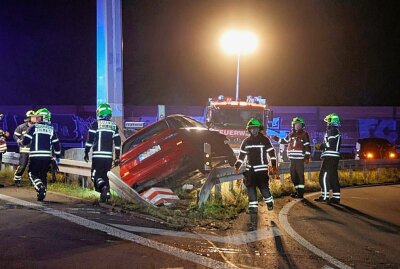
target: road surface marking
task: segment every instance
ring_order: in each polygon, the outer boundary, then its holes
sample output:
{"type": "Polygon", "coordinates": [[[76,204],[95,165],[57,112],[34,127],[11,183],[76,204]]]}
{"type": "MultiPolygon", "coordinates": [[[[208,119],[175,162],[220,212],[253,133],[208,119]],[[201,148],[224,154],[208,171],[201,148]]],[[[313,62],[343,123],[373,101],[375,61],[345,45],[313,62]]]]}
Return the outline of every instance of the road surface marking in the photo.
{"type": "Polygon", "coordinates": [[[334,269],[334,268],[327,265],[326,265],[321,268],[322,269],[334,269]]]}
{"type": "Polygon", "coordinates": [[[203,239],[215,242],[234,244],[238,245],[243,244],[249,243],[270,238],[281,235],[279,229],[275,227],[262,229],[245,233],[240,233],[235,235],[221,236],[205,234],[196,234],[188,232],[183,232],[152,228],[117,224],[107,223],[109,225],[128,231],[141,233],[156,234],[164,236],[181,237],[185,238],[198,239],[203,239]]]}
{"type": "Polygon", "coordinates": [[[237,267],[205,257],[198,255],[194,253],[148,239],[110,226],[89,220],[75,215],[50,208],[44,206],[1,194],[0,195],[0,199],[8,202],[26,207],[35,209],[54,216],[82,226],[94,230],[102,231],[112,236],[139,244],[179,258],[185,260],[211,268],[223,269],[233,268],[237,269],[237,267]]]}
{"type": "MultiPolygon", "coordinates": [[[[341,269],[349,269],[353,267],[351,267],[334,258],[312,244],[298,234],[291,226],[288,221],[287,217],[290,209],[297,203],[301,201],[300,199],[296,199],[287,204],[283,207],[279,213],[279,219],[280,223],[286,232],[295,240],[310,251],[316,255],[322,258],[341,269]]],[[[315,195],[317,193],[311,193],[313,194],[306,195],[305,198],[315,195]]]]}

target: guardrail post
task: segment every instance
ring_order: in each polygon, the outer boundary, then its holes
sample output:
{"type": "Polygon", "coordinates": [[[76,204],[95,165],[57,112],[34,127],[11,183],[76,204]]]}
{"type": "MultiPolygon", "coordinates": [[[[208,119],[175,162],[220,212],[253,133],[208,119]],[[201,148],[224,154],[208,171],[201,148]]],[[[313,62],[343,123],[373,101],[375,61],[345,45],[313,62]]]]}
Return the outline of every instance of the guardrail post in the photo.
{"type": "Polygon", "coordinates": [[[366,167],[367,165],[365,160],[364,162],[363,171],[363,177],[365,181],[366,185],[368,182],[367,167],[366,167]]]}
{"type": "Polygon", "coordinates": [[[379,179],[383,173],[382,172],[382,168],[377,168],[377,178],[379,179]]]}
{"type": "Polygon", "coordinates": [[[214,187],[214,191],[215,191],[214,195],[214,199],[217,201],[221,201],[222,199],[221,188],[221,184],[216,184],[214,187]]]}
{"type": "Polygon", "coordinates": [[[87,177],[83,176],[82,177],[81,175],[80,180],[82,184],[82,188],[87,188],[88,187],[87,184],[87,177]]]}
{"type": "MultiPolygon", "coordinates": [[[[212,152],[211,145],[208,143],[204,143],[204,170],[209,172],[211,171],[213,167],[212,160],[212,152]]],[[[214,187],[214,199],[216,200],[220,200],[222,199],[221,190],[221,186],[220,184],[216,184],[214,187]]]]}
{"type": "Polygon", "coordinates": [[[351,168],[349,168],[349,177],[351,180],[351,184],[353,184],[353,179],[354,181],[353,176],[353,169],[351,168]]]}
{"type": "Polygon", "coordinates": [[[198,207],[202,207],[207,201],[210,194],[211,190],[215,183],[213,176],[214,176],[215,170],[211,170],[207,177],[205,182],[200,191],[199,196],[198,203],[198,207]]]}

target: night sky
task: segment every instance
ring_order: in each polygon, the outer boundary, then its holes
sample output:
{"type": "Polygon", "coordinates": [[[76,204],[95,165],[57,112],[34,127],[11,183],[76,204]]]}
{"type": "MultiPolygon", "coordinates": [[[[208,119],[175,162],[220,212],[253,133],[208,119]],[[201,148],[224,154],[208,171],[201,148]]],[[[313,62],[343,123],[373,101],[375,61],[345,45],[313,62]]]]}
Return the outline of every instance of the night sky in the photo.
{"type": "MultiPolygon", "coordinates": [[[[236,79],[236,57],[224,53],[219,45],[219,38],[224,31],[231,28],[240,28],[254,31],[259,36],[259,46],[254,53],[241,57],[240,96],[259,95],[265,96],[271,105],[400,105],[399,75],[400,51],[400,25],[398,15],[400,11],[396,1],[245,1],[205,0],[199,1],[181,0],[157,1],[150,0],[136,1],[131,0],[123,2],[124,71],[124,95],[126,104],[143,105],[159,104],[204,105],[208,97],[220,94],[234,96],[236,79]]],[[[0,104],[94,104],[96,91],[96,1],[78,0],[37,1],[1,0],[0,5],[0,104]]]]}

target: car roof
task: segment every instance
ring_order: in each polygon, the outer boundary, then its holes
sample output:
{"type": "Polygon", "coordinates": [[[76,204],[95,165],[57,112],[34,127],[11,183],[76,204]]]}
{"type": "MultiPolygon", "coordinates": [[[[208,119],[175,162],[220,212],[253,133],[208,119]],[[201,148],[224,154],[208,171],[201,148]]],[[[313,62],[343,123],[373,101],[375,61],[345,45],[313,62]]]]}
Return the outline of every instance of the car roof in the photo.
{"type": "MultiPolygon", "coordinates": [[[[170,126],[169,122],[168,124],[168,119],[172,119],[183,118],[188,121],[195,121],[201,124],[206,130],[206,127],[200,122],[188,116],[180,114],[172,114],[174,115],[169,115],[152,123],[149,125],[139,130],[135,133],[128,137],[127,140],[129,140],[134,137],[145,131],[152,126],[157,123],[164,121],[167,125],[169,128],[170,126]]],[[[191,128],[190,126],[189,128],[191,128]]],[[[194,126],[193,128],[195,128],[194,126]]]]}
{"type": "Polygon", "coordinates": [[[391,144],[387,139],[383,138],[361,138],[363,139],[358,139],[358,143],[363,144],[373,143],[376,144],[388,144],[392,145],[391,144]]]}

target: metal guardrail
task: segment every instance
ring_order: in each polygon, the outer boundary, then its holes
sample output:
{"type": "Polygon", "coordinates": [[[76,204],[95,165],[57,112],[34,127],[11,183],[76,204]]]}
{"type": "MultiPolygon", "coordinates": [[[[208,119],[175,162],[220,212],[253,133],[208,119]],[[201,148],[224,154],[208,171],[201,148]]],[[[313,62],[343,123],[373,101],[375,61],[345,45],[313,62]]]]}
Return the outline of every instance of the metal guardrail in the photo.
{"type": "MultiPolygon", "coordinates": [[[[115,167],[108,174],[110,182],[110,188],[116,192],[117,192],[120,197],[130,202],[138,203],[151,206],[155,206],[146,200],[141,197],[136,191],[120,179],[119,174],[119,167],[115,167]]],[[[65,159],[61,159],[59,165],[58,163],[59,172],[67,174],[71,174],[85,177],[90,179],[91,175],[91,162],[80,161],[76,160],[65,159]]],[[[19,153],[8,152],[3,155],[3,163],[10,165],[17,166],[19,162],[19,153]]]]}
{"type": "Polygon", "coordinates": [[[63,173],[70,174],[78,175],[90,178],[91,176],[91,163],[88,163],[84,161],[80,161],[65,159],[61,159],[59,165],[58,163],[59,172],[63,173]]]}
{"type": "Polygon", "coordinates": [[[117,192],[120,197],[130,202],[143,204],[144,205],[155,207],[155,205],[154,205],[147,200],[141,197],[140,194],[123,181],[121,180],[119,167],[114,167],[109,173],[108,171],[108,176],[110,183],[110,188],[117,192]]]}
{"type": "MultiPolygon", "coordinates": [[[[213,187],[221,183],[230,182],[234,180],[239,180],[243,179],[243,169],[236,174],[233,167],[214,167],[210,172],[201,190],[200,191],[198,205],[200,207],[206,203],[213,187]]],[[[339,160],[338,170],[363,170],[379,168],[400,168],[400,159],[389,160],[378,159],[374,160],[339,160]]],[[[305,165],[305,171],[308,175],[308,181],[311,177],[311,172],[316,172],[320,171],[322,161],[313,161],[305,165]]],[[[290,173],[290,162],[283,162],[278,164],[279,166],[279,172],[282,183],[284,182],[284,174],[290,173]]]]}
{"type": "MultiPolygon", "coordinates": [[[[200,192],[198,205],[201,206],[207,201],[213,187],[225,182],[230,182],[234,180],[243,178],[243,173],[235,174],[233,167],[214,167],[207,176],[206,180],[200,192]]],[[[339,160],[339,170],[363,170],[379,168],[400,168],[400,159],[390,160],[384,160],[379,159],[375,160],[339,160]]],[[[132,188],[120,179],[119,174],[119,169],[118,167],[109,172],[110,185],[112,189],[116,191],[120,196],[129,201],[149,205],[153,205],[144,199],[132,188]]],[[[59,172],[64,173],[78,175],[90,178],[91,174],[91,162],[87,163],[83,161],[79,161],[66,159],[61,159],[59,166],[59,172]]],[[[8,152],[3,155],[3,162],[12,165],[18,165],[19,154],[17,153],[8,152]]],[[[305,165],[305,172],[309,174],[308,179],[310,179],[310,172],[319,172],[322,161],[314,161],[305,165]]],[[[283,163],[279,163],[279,172],[282,182],[284,179],[284,174],[288,174],[290,171],[290,163],[285,162],[283,163]]]]}

